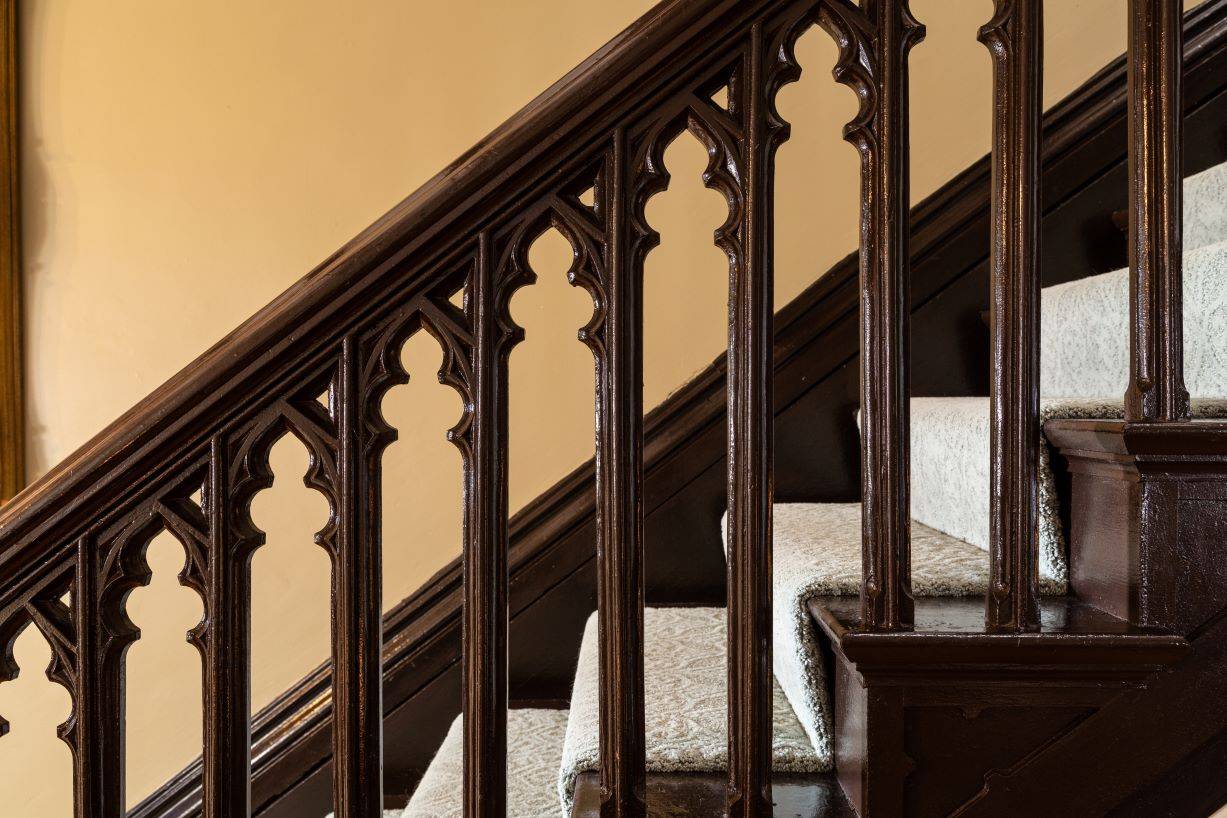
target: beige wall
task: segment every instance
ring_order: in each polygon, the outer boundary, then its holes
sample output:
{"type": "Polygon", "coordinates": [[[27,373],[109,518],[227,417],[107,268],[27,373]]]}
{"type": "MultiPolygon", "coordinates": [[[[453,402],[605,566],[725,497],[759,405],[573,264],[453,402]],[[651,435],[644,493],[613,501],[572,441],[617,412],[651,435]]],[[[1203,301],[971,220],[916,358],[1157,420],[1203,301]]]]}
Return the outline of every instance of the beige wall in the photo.
{"type": "MultiPolygon", "coordinates": [[[[261,306],[650,6],[649,0],[538,0],[516,3],[473,0],[450,4],[397,0],[218,0],[29,0],[23,3],[25,181],[31,477],[44,471],[261,306]]],[[[541,283],[518,294],[512,311],[529,336],[512,358],[512,507],[517,508],[592,454],[592,356],[574,337],[591,312],[591,301],[564,281],[567,249],[556,234],[533,248],[541,283]]],[[[687,136],[667,152],[675,185],[651,203],[647,214],[665,238],[648,262],[646,401],[652,406],[718,355],[725,340],[726,265],[710,234],[726,215],[721,198],[701,185],[704,152],[687,136]]],[[[780,109],[794,124],[794,138],[779,154],[777,303],[785,303],[855,245],[857,160],[838,132],[853,110],[852,95],[829,80],[835,50],[822,32],[810,32],[798,48],[807,77],[781,94],[780,109]]],[[[440,351],[427,337],[411,341],[404,355],[415,380],[389,395],[384,409],[403,437],[387,454],[385,600],[400,601],[459,551],[459,454],[441,437],[461,411],[454,392],[434,382],[440,351]]],[[[278,483],[253,501],[253,517],[271,536],[255,561],[255,706],[260,707],[327,655],[327,559],[310,541],[328,513],[322,498],[300,485],[306,456],[296,441],[284,440],[273,451],[278,483]]],[[[200,617],[200,600],[174,582],[183,550],[165,535],[150,550],[154,584],[133,594],[128,611],[145,636],[128,656],[129,802],[142,798],[199,752],[199,660],[182,635],[200,617]]],[[[989,1],[912,0],[930,35],[913,53],[913,194],[920,199],[987,150],[989,59],[974,34],[991,13],[989,1]]],[[[0,800],[13,815],[68,815],[69,756],[52,731],[67,712],[67,696],[40,675],[49,651],[29,630],[18,641],[22,678],[0,688],[0,710],[13,721],[13,733],[0,741],[0,800]]],[[[1048,4],[1046,100],[1057,100],[1123,49],[1124,21],[1120,0],[1066,0],[1048,4]]]]}

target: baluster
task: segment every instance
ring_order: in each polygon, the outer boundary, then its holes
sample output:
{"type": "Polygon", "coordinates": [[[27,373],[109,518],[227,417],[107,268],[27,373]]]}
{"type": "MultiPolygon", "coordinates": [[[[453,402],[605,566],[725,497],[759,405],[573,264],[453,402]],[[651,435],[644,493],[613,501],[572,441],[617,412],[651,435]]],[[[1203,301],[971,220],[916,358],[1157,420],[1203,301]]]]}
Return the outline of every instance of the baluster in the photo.
{"type": "Polygon", "coordinates": [[[77,690],[72,728],[74,775],[74,815],[78,818],[122,818],[125,814],[124,791],[124,702],[122,652],[108,650],[102,635],[98,556],[97,545],[91,537],[82,537],[77,544],[75,579],[72,593],[77,643],[77,690]]]}
{"type": "Polygon", "coordinates": [[[1125,400],[1127,419],[1135,421],[1179,421],[1190,417],[1189,399],[1183,377],[1182,258],[1182,85],[1183,41],[1181,3],[1176,0],[1129,0],[1128,102],[1129,148],[1130,378],[1125,400]]]}
{"type": "Polygon", "coordinates": [[[990,539],[990,587],[986,599],[986,629],[994,631],[1033,631],[1039,629],[1038,589],[1039,321],[1039,152],[1042,82],[1042,0],[997,0],[994,17],[979,33],[994,61],[994,103],[992,163],[991,315],[992,353],[990,539]]]}
{"type": "Polygon", "coordinates": [[[861,627],[871,630],[909,629],[914,619],[910,582],[909,402],[909,347],[910,303],[908,91],[907,53],[924,35],[924,27],[913,18],[905,0],[881,0],[859,7],[846,0],[825,0],[819,8],[819,21],[840,45],[840,58],[834,71],[836,80],[853,88],[862,103],[857,117],[845,128],[845,138],[860,151],[862,196],[860,248],[861,362],[861,481],[863,512],[863,573],[861,597],[861,627]]]}
{"type": "Polygon", "coordinates": [[[379,515],[380,489],[379,470],[363,446],[362,395],[359,388],[361,364],[354,336],[346,336],[334,390],[340,442],[336,553],[333,574],[332,644],[333,648],[334,799],[338,818],[382,818],[382,653],[381,558],[379,515]]]}
{"type": "Polygon", "coordinates": [[[773,403],[773,329],[772,208],[774,191],[772,165],[777,134],[768,131],[762,23],[754,24],[743,83],[739,78],[730,84],[729,100],[743,112],[745,130],[740,262],[730,265],[730,324],[727,379],[729,423],[728,484],[728,632],[729,748],[728,815],[732,818],[753,818],[772,815],[771,778],[772,744],[772,603],[773,403]]]}
{"type": "Polygon", "coordinates": [[[629,159],[625,129],[615,130],[612,155],[608,158],[601,190],[609,217],[606,280],[604,290],[604,344],[598,352],[598,443],[596,457],[598,552],[598,610],[600,641],[600,776],[604,798],[600,814],[605,818],[633,818],[645,815],[645,751],[642,535],[642,411],[643,264],[641,255],[631,249],[628,180],[629,159]]]}
{"type": "Polygon", "coordinates": [[[484,231],[480,236],[478,257],[469,292],[474,333],[472,383],[471,449],[466,457],[464,563],[463,690],[464,708],[464,815],[468,818],[501,818],[506,815],[507,675],[507,484],[508,434],[507,365],[509,350],[499,319],[500,308],[490,238],[484,231]]]}
{"type": "Polygon", "coordinates": [[[250,692],[251,600],[250,571],[251,549],[244,545],[234,549],[230,506],[229,465],[226,446],[220,436],[212,440],[208,478],[202,498],[210,538],[207,559],[206,603],[207,627],[204,633],[204,681],[203,815],[207,818],[231,818],[250,815],[250,692]]]}

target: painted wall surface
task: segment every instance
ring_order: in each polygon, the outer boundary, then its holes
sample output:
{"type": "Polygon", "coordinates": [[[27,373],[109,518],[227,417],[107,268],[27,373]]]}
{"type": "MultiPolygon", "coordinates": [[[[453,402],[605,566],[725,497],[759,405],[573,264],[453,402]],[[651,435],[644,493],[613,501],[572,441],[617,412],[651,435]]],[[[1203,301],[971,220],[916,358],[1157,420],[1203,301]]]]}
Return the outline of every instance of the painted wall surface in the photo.
{"type": "MultiPolygon", "coordinates": [[[[399,0],[223,0],[200,4],[182,0],[31,0],[22,4],[24,186],[31,478],[59,461],[514,112],[650,6],[649,0],[467,0],[453,4],[399,0]]],[[[546,235],[532,253],[541,283],[518,293],[511,310],[529,338],[512,356],[511,507],[518,508],[592,454],[592,356],[574,337],[593,309],[587,295],[565,283],[569,249],[558,235],[546,235]]],[[[852,94],[829,80],[836,50],[824,33],[813,30],[799,44],[805,78],[781,92],[779,108],[794,124],[794,138],[780,150],[777,189],[777,304],[785,303],[855,246],[858,160],[839,132],[854,110],[852,94]]],[[[664,239],[647,264],[645,400],[652,407],[719,354],[725,341],[727,263],[710,239],[727,208],[699,179],[707,157],[686,135],[667,151],[673,186],[650,203],[647,214],[664,239]]],[[[409,341],[404,356],[414,381],[388,395],[384,412],[402,434],[385,459],[385,601],[390,607],[459,553],[459,454],[442,436],[461,411],[455,393],[435,382],[440,349],[424,336],[409,341]]],[[[254,499],[253,518],[270,536],[254,563],[254,707],[260,707],[328,656],[328,559],[310,540],[328,513],[322,497],[302,486],[306,454],[296,441],[284,440],[273,450],[277,484],[254,499]]],[[[184,554],[165,534],[149,549],[154,582],[131,596],[127,611],[144,636],[128,655],[128,802],[138,802],[200,752],[199,659],[183,635],[201,616],[200,600],[174,580],[184,554]]],[[[975,33],[992,12],[989,1],[912,0],[930,33],[912,57],[914,199],[922,198],[988,150],[990,62],[975,33]]],[[[0,687],[0,710],[14,726],[0,742],[0,800],[12,814],[38,818],[70,814],[70,760],[53,727],[67,715],[67,696],[41,675],[50,651],[30,629],[17,642],[20,679],[0,687]]],[[[1047,5],[1045,101],[1055,102],[1124,49],[1125,20],[1120,0],[1065,0],[1047,5]]]]}

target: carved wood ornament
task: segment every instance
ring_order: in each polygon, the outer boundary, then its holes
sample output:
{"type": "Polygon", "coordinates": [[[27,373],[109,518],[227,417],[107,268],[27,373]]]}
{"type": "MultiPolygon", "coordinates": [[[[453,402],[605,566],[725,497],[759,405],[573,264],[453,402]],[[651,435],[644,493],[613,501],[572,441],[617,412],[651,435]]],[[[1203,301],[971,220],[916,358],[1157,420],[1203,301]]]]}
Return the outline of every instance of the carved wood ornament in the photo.
{"type": "Polygon", "coordinates": [[[1040,129],[1042,101],[1042,0],[997,0],[993,17],[979,32],[994,61],[991,273],[990,296],[992,364],[990,450],[990,590],[986,598],[986,628],[999,631],[1033,631],[1039,629],[1038,584],[1038,500],[1040,345],[1039,221],[1040,217],[1040,129]]]}

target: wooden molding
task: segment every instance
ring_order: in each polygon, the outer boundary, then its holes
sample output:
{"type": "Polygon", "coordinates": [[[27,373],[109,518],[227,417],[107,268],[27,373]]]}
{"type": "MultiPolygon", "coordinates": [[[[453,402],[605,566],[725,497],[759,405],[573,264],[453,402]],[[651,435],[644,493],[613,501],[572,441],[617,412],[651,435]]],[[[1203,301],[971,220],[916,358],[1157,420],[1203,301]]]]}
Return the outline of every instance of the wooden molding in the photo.
{"type": "Polygon", "coordinates": [[[25,433],[23,379],[23,330],[21,240],[21,206],[18,113],[18,49],[17,0],[0,0],[0,107],[2,111],[0,122],[0,214],[0,502],[7,501],[25,485],[25,433]]]}

